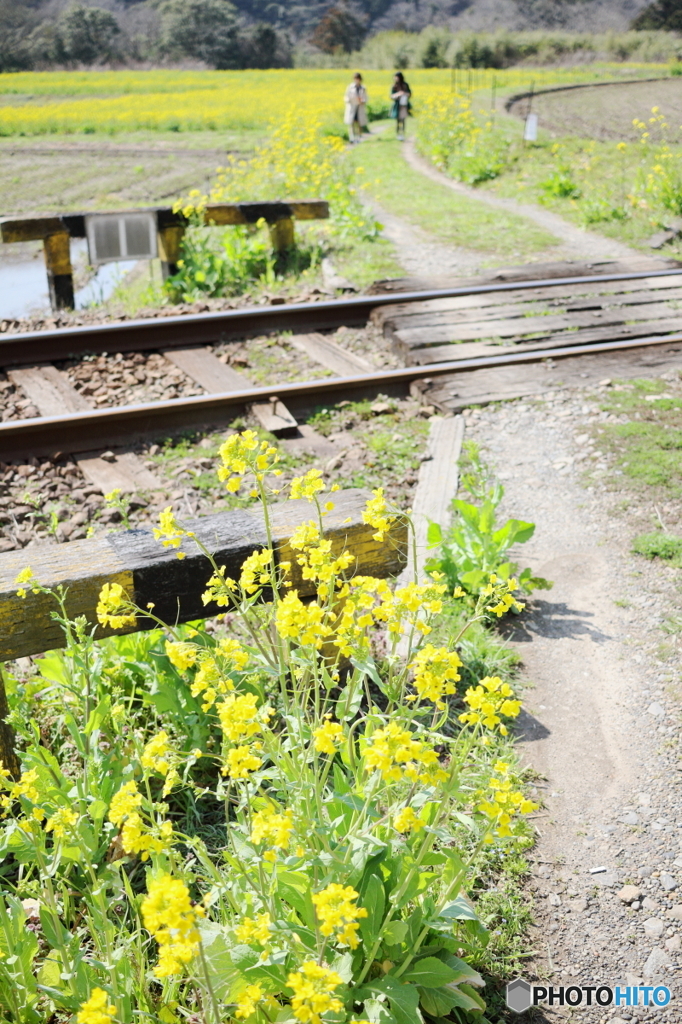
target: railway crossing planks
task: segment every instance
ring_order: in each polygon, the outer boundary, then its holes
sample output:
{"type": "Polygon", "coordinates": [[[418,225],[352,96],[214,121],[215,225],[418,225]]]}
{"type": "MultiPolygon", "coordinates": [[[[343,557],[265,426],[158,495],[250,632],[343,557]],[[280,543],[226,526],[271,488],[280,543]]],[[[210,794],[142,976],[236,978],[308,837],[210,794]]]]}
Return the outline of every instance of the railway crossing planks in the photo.
{"type": "Polygon", "coordinates": [[[665,335],[682,329],[682,288],[677,277],[653,275],[636,281],[568,282],[564,279],[554,287],[550,281],[541,287],[506,291],[502,293],[447,297],[374,310],[372,317],[407,365],[421,365],[487,353],[499,342],[530,349],[561,347],[658,334],[665,335]]]}

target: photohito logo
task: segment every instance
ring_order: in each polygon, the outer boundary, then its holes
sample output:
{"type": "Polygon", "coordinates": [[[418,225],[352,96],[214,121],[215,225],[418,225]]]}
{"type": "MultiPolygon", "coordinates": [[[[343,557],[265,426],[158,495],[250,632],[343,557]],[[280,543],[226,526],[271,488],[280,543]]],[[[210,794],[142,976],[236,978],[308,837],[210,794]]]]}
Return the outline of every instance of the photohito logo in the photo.
{"type": "Polygon", "coordinates": [[[506,993],[507,1006],[516,1013],[522,1013],[532,1006],[545,1005],[571,1006],[590,1005],[626,1007],[641,1006],[666,1007],[671,999],[670,989],[665,986],[606,986],[602,985],[588,986],[533,986],[521,978],[518,978],[507,984],[506,993]]]}

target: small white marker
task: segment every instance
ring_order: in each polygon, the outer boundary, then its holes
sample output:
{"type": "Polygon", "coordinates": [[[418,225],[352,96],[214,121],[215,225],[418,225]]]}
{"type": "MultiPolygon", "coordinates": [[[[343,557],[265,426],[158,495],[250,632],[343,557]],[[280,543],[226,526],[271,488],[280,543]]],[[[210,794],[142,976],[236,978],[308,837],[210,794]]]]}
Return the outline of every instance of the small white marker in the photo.
{"type": "Polygon", "coordinates": [[[605,872],[607,871],[607,867],[605,866],[601,866],[590,869],[590,873],[593,874],[605,872]]]}

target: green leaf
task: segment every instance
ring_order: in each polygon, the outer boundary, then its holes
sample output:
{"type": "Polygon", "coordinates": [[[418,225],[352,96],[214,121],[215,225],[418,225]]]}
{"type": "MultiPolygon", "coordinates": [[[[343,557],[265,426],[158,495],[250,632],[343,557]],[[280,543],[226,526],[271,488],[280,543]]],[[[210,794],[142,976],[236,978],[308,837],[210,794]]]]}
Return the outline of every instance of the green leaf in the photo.
{"type": "Polygon", "coordinates": [[[384,930],[384,941],[386,945],[398,945],[404,942],[408,933],[408,926],[405,922],[399,921],[391,921],[384,930]]]}
{"type": "Polygon", "coordinates": [[[389,975],[384,978],[371,982],[369,987],[385,994],[388,998],[393,1016],[398,1024],[422,1024],[422,1016],[418,1009],[419,1001],[419,993],[416,987],[410,984],[404,984],[389,975]]]}
{"type": "MultiPolygon", "coordinates": [[[[469,984],[460,984],[459,988],[459,992],[467,996],[477,1003],[481,1011],[484,1011],[486,1007],[486,1003],[479,993],[469,984]]],[[[481,978],[481,983],[483,983],[481,978]]]]}
{"type": "Polygon", "coordinates": [[[106,695],[97,705],[90,714],[88,721],[85,727],[85,734],[89,735],[94,731],[100,729],[109,712],[111,704],[111,695],[106,695]]]}
{"type": "Polygon", "coordinates": [[[474,992],[475,998],[463,992],[461,987],[455,987],[451,990],[454,1001],[454,1006],[468,1011],[481,1012],[485,1008],[485,1004],[481,1007],[482,1000],[474,992]]]}
{"type": "Polygon", "coordinates": [[[315,929],[315,915],[312,901],[308,876],[302,872],[282,871],[277,874],[277,885],[278,895],[296,911],[304,924],[311,929],[315,929]]]}
{"type": "Polygon", "coordinates": [[[472,920],[476,921],[480,920],[475,910],[464,897],[460,896],[439,911],[438,918],[450,921],[461,920],[472,920]]]}
{"type": "Polygon", "coordinates": [[[377,999],[368,998],[364,1000],[364,1004],[363,1017],[373,1024],[396,1024],[395,1018],[390,1012],[386,1003],[377,999]]]}
{"type": "Polygon", "coordinates": [[[59,953],[55,950],[51,950],[45,959],[37,974],[37,982],[42,986],[47,986],[57,990],[61,989],[61,963],[59,957],[59,953]]]}
{"type": "Polygon", "coordinates": [[[480,987],[484,987],[485,983],[480,974],[472,968],[469,964],[452,954],[445,954],[442,958],[449,968],[453,970],[456,976],[450,984],[459,984],[463,982],[480,987]]]}
{"type": "Polygon", "coordinates": [[[202,941],[202,948],[208,975],[217,998],[228,1003],[234,988],[242,977],[239,970],[234,965],[232,951],[222,928],[214,922],[204,920],[198,923],[202,941]]]}
{"type": "Polygon", "coordinates": [[[46,940],[52,949],[57,949],[67,946],[72,934],[62,925],[61,921],[55,919],[53,915],[45,905],[40,907],[40,917],[43,934],[46,940]]]}
{"type": "Polygon", "coordinates": [[[456,972],[436,957],[427,957],[416,962],[402,975],[406,981],[426,988],[435,988],[445,985],[454,981],[456,977],[456,972]]]}
{"type": "Polygon", "coordinates": [[[367,910],[367,917],[360,920],[360,930],[366,942],[372,942],[379,934],[385,911],[385,895],[383,883],[373,872],[367,879],[361,893],[360,905],[367,910]]]}
{"type": "Polygon", "coordinates": [[[438,988],[427,988],[419,987],[420,1001],[421,1006],[431,1017],[445,1017],[457,1003],[457,997],[448,989],[444,987],[438,988]]]}
{"type": "Polygon", "coordinates": [[[443,533],[439,523],[429,521],[427,532],[427,546],[435,546],[441,543],[443,539],[443,533]]]}
{"type": "Polygon", "coordinates": [[[358,711],[361,705],[363,697],[363,689],[361,683],[357,682],[354,684],[349,684],[342,689],[336,703],[336,716],[339,721],[346,721],[354,718],[358,711]]]}

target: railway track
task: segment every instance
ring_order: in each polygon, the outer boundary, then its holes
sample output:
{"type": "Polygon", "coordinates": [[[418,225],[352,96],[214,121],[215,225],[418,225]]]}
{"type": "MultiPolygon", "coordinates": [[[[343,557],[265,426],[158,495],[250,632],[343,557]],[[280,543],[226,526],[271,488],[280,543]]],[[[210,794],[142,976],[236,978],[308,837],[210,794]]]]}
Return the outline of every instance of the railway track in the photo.
{"type": "Polygon", "coordinates": [[[154,486],[153,477],[130,455],[113,466],[101,462],[102,449],[121,447],[191,427],[223,425],[244,409],[250,409],[265,427],[284,436],[299,433],[298,423],[322,406],[377,396],[403,396],[417,389],[441,410],[450,411],[496,399],[536,393],[569,383],[585,383],[609,376],[638,376],[654,368],[682,364],[682,267],[672,262],[646,258],[633,264],[613,263],[594,268],[564,264],[512,269],[447,287],[424,287],[424,282],[403,282],[408,290],[396,291],[389,282],[381,292],[339,300],[265,307],[0,336],[0,364],[33,401],[41,416],[0,423],[0,460],[74,453],[85,474],[105,488],[127,480],[128,489],[154,486]],[[186,398],[94,409],[49,362],[82,353],[141,350],[157,350],[201,385],[206,394],[186,398]],[[336,376],[255,388],[246,376],[223,364],[204,346],[274,331],[294,331],[294,341],[336,376]],[[372,320],[407,366],[382,371],[317,332],[345,326],[365,326],[372,320]]]}

